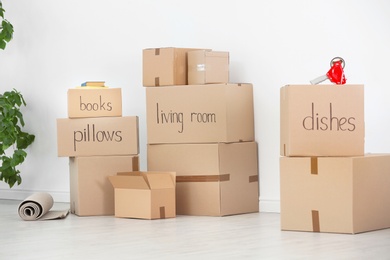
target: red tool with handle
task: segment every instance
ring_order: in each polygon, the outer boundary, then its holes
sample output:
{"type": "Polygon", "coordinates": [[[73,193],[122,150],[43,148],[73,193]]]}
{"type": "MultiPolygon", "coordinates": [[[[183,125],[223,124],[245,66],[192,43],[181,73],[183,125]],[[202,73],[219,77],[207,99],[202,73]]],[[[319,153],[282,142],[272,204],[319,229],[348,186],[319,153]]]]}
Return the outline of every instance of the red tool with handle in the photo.
{"type": "Polygon", "coordinates": [[[310,81],[312,85],[317,84],[318,84],[328,79],[332,82],[338,85],[341,85],[346,83],[346,79],[344,73],[344,69],[345,63],[344,59],[343,59],[339,57],[336,57],[331,60],[331,67],[329,71],[326,74],[315,79],[310,81]]]}

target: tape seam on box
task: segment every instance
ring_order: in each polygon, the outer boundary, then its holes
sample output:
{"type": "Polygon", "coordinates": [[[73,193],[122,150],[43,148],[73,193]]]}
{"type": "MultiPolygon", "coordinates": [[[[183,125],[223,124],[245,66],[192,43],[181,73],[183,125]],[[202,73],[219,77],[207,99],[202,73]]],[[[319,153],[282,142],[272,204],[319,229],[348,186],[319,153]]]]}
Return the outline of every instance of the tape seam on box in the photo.
{"type": "Polygon", "coordinates": [[[312,217],[312,222],[313,232],[320,232],[320,228],[319,211],[317,210],[313,210],[311,211],[312,217]]]}
{"type": "Polygon", "coordinates": [[[161,207],[160,208],[160,217],[161,219],[165,219],[166,218],[165,215],[165,207],[163,206],[161,207]]]}
{"type": "Polygon", "coordinates": [[[176,182],[210,182],[229,181],[230,179],[230,174],[224,174],[222,175],[200,175],[182,176],[176,176],[176,182]]]}
{"type": "Polygon", "coordinates": [[[251,175],[253,176],[249,176],[249,183],[256,182],[258,182],[258,178],[259,180],[258,175],[251,175]]]}
{"type": "Polygon", "coordinates": [[[316,157],[311,157],[311,174],[314,175],[318,175],[318,158],[316,157]]]}

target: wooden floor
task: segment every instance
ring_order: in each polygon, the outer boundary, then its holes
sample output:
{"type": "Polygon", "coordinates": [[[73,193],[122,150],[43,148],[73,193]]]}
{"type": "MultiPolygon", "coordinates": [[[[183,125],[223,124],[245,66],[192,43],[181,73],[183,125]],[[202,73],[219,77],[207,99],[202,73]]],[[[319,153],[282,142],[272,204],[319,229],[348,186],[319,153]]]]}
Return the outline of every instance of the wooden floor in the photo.
{"type": "MultiPolygon", "coordinates": [[[[78,217],[73,214],[62,220],[36,221],[23,221],[17,213],[19,201],[7,200],[0,200],[0,260],[32,259],[145,259],[310,259],[390,259],[390,229],[375,231],[354,235],[302,232],[280,231],[279,220],[279,213],[255,213],[224,217],[210,217],[178,216],[172,219],[154,220],[120,219],[112,216],[98,217],[78,217]]],[[[53,209],[66,209],[70,206],[65,203],[56,203],[53,209]]]]}

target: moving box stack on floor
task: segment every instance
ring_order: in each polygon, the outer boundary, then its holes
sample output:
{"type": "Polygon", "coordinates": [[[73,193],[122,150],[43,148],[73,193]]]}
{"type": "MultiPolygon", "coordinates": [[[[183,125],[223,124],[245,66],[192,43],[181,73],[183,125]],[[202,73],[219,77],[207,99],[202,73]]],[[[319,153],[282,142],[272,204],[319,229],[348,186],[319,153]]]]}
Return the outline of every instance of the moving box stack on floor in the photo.
{"type": "Polygon", "coordinates": [[[204,49],[168,48],[143,49],[143,84],[146,90],[147,114],[147,166],[149,171],[176,171],[176,211],[178,215],[188,215],[221,216],[254,212],[259,212],[258,153],[254,133],[253,84],[241,84],[229,83],[229,53],[204,49]]]}
{"type": "Polygon", "coordinates": [[[107,177],[117,175],[118,172],[131,172],[139,170],[139,157],[138,116],[122,116],[122,94],[120,88],[109,88],[104,86],[104,82],[87,82],[85,86],[68,90],[68,118],[57,119],[58,157],[69,157],[70,179],[70,199],[71,213],[82,216],[114,215],[114,190],[107,177]]]}
{"type": "Polygon", "coordinates": [[[280,96],[281,112],[280,170],[281,192],[281,230],[345,233],[357,233],[386,228],[390,227],[390,154],[365,154],[364,147],[365,130],[364,115],[364,85],[289,85],[281,88],[280,96]]]}

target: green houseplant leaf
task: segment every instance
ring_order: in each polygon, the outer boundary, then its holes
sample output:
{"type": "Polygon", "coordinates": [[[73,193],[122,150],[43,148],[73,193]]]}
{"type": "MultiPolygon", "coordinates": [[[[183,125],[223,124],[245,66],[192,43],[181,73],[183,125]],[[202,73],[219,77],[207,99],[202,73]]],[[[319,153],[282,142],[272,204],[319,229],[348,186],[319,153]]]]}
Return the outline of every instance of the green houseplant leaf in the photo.
{"type": "MultiPolygon", "coordinates": [[[[21,93],[14,89],[11,91],[7,91],[0,95],[0,163],[0,181],[6,182],[11,188],[16,184],[20,185],[22,181],[19,170],[16,167],[23,163],[27,155],[25,149],[34,142],[35,136],[23,131],[22,128],[25,124],[22,113],[20,110],[21,105],[26,106],[26,103],[21,93]]],[[[0,49],[4,50],[8,42],[12,39],[14,30],[12,25],[4,16],[5,11],[0,0],[0,49]]]]}
{"type": "Polygon", "coordinates": [[[7,20],[6,20],[4,15],[5,11],[2,5],[2,3],[0,0],[0,18],[1,22],[0,29],[0,49],[4,50],[6,46],[7,43],[12,40],[14,30],[13,25],[7,20]]]}
{"type": "Polygon", "coordinates": [[[6,182],[11,188],[16,184],[20,185],[22,181],[19,170],[16,167],[24,162],[27,154],[24,150],[34,142],[36,136],[23,131],[24,122],[23,115],[20,110],[21,105],[26,106],[26,103],[21,93],[14,89],[13,91],[7,91],[0,95],[0,157],[2,163],[0,169],[0,180],[6,182]],[[11,156],[7,156],[6,152],[9,148],[14,150],[11,156]]]}

